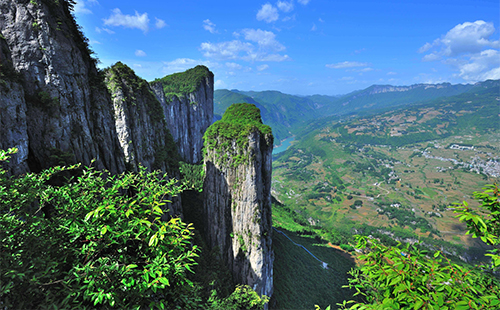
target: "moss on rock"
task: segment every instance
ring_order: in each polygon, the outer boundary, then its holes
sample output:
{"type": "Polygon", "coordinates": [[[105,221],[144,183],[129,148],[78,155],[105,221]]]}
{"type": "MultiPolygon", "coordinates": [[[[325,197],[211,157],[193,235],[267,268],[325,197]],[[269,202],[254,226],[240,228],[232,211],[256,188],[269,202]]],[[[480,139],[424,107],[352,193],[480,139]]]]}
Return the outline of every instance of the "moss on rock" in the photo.
{"type": "Polygon", "coordinates": [[[271,127],[263,124],[261,118],[260,111],[254,104],[242,103],[238,103],[230,106],[224,114],[221,120],[217,121],[208,128],[204,135],[205,147],[205,153],[209,150],[216,150],[219,155],[219,161],[226,162],[231,158],[234,165],[246,162],[247,156],[246,152],[249,142],[249,136],[254,132],[259,132],[260,136],[264,138],[267,145],[272,145],[273,141],[272,131],[271,127]]]}
{"type": "Polygon", "coordinates": [[[173,96],[182,97],[186,95],[195,91],[206,76],[213,75],[207,67],[202,65],[199,65],[194,68],[188,70],[184,72],[176,73],[166,76],[162,78],[155,79],[152,83],[161,83],[166,98],[169,98],[173,96]]]}

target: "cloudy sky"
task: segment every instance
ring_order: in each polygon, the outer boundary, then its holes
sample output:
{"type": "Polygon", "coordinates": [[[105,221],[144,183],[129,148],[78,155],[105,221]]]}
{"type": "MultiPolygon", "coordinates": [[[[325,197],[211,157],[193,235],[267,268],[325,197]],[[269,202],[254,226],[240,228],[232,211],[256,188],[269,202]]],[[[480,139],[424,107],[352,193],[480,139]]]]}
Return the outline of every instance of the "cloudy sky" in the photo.
{"type": "Polygon", "coordinates": [[[180,0],[174,1],[131,1],[77,0],[75,14],[103,68],[122,60],[140,76],[150,80],[202,64],[208,66],[215,74],[215,87],[245,90],[278,90],[286,93],[303,95],[316,94],[336,95],[343,94],[375,84],[409,85],[419,83],[472,83],[489,79],[500,79],[500,2],[496,0],[411,0],[345,1],[323,0],[235,1],[180,0]]]}

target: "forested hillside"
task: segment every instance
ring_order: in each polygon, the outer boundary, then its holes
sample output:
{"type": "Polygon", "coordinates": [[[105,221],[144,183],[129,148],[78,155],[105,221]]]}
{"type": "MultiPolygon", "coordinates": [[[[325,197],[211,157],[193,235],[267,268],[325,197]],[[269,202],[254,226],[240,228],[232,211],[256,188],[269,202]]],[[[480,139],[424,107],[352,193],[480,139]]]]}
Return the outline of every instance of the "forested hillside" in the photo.
{"type": "Polygon", "coordinates": [[[264,122],[268,123],[273,129],[276,145],[286,138],[301,132],[303,127],[311,120],[316,120],[329,116],[339,116],[385,109],[425,102],[439,98],[445,98],[469,92],[473,93],[482,88],[494,87],[496,81],[488,81],[480,83],[464,85],[460,84],[454,85],[448,83],[438,84],[417,84],[409,86],[374,85],[364,89],[340,96],[315,95],[311,96],[298,96],[286,94],[276,91],[264,91],[260,92],[252,91],[228,90],[224,89],[216,90],[214,94],[214,111],[215,115],[221,115],[231,103],[242,102],[252,103],[261,109],[264,122]]]}
{"type": "MultiPolygon", "coordinates": [[[[451,203],[464,200],[469,201],[472,192],[500,176],[500,139],[498,107],[498,94],[496,86],[486,85],[490,87],[475,88],[463,94],[392,111],[369,115],[327,119],[312,124],[309,130],[297,135],[295,144],[285,152],[275,155],[274,167],[273,192],[281,202],[297,212],[318,222],[324,227],[336,232],[326,238],[335,243],[345,242],[342,235],[349,235],[352,228],[365,234],[375,234],[384,239],[408,239],[427,238],[427,243],[448,245],[450,252],[468,261],[481,256],[481,245],[463,235],[463,228],[454,217],[451,203]]],[[[499,85],[497,81],[489,84],[499,85]]]]}

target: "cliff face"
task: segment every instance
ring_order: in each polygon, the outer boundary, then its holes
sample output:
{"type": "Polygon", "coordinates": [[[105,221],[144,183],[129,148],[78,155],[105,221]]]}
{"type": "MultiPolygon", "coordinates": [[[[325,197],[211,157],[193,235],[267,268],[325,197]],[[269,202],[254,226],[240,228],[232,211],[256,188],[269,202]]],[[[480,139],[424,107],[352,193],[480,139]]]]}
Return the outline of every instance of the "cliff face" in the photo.
{"type": "Polygon", "coordinates": [[[60,162],[64,158],[65,163],[80,162],[89,165],[92,159],[96,159],[95,166],[99,169],[107,169],[114,174],[125,170],[123,152],[118,141],[114,125],[112,105],[108,94],[98,75],[94,60],[90,57],[86,41],[71,15],[66,1],[43,0],[33,1],[8,0],[0,2],[0,28],[7,45],[5,49],[11,53],[12,67],[18,72],[20,84],[24,90],[24,95],[15,83],[7,86],[2,95],[2,109],[16,109],[16,118],[13,113],[8,113],[8,117],[2,117],[2,123],[7,122],[6,128],[16,128],[17,133],[0,136],[2,148],[18,146],[21,152],[15,157],[21,168],[14,172],[19,173],[28,169],[36,171],[60,162]],[[4,102],[3,97],[10,98],[9,103],[4,102]],[[26,126],[26,135],[24,131],[24,122],[26,126]]]}
{"type": "Polygon", "coordinates": [[[119,62],[106,71],[106,84],[111,94],[115,116],[115,123],[120,143],[125,155],[126,164],[130,170],[137,171],[139,164],[151,170],[174,171],[179,160],[174,141],[166,125],[162,106],[153,93],[146,81],[136,76],[130,68],[119,62]]]}
{"type": "MultiPolygon", "coordinates": [[[[169,177],[180,178],[178,163],[180,159],[174,141],[166,125],[162,107],[146,81],[136,76],[131,68],[119,62],[105,71],[105,82],[111,94],[113,104],[115,124],[118,137],[125,156],[125,164],[128,170],[137,171],[140,165],[150,171],[159,169],[168,173],[169,177]]],[[[182,213],[180,197],[171,198],[173,203],[167,205],[171,215],[178,215],[182,213]]]]}
{"type": "Polygon", "coordinates": [[[270,127],[263,125],[260,116],[260,111],[252,104],[237,104],[228,108],[222,119],[210,126],[205,135],[206,154],[205,158],[206,174],[203,190],[204,199],[204,214],[207,240],[210,246],[219,248],[222,258],[232,271],[233,277],[237,282],[250,285],[260,295],[271,296],[273,291],[273,264],[274,256],[271,245],[272,222],[271,213],[271,184],[273,139],[270,127]]]}
{"type": "Polygon", "coordinates": [[[14,69],[12,63],[10,52],[6,41],[0,37],[0,132],[0,149],[6,150],[10,147],[16,146],[19,151],[2,167],[12,174],[19,174],[28,171],[27,159],[28,157],[28,137],[26,119],[26,103],[24,99],[24,91],[22,87],[20,77],[14,69]]]}
{"type": "Polygon", "coordinates": [[[181,73],[177,73],[152,82],[151,87],[162,106],[167,126],[176,142],[177,148],[183,160],[189,163],[199,163],[202,159],[203,135],[213,120],[213,110],[214,78],[213,73],[203,66],[198,66],[194,68],[181,73]]]}

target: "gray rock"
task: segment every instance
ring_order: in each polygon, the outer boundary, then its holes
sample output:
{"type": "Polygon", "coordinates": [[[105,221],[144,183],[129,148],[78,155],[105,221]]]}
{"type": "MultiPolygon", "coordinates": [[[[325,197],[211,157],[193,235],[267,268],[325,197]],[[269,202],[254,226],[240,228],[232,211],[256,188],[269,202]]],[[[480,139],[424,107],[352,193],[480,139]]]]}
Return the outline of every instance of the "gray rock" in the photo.
{"type": "Polygon", "coordinates": [[[179,153],[184,161],[190,163],[198,163],[202,161],[203,136],[207,128],[212,124],[213,118],[214,75],[207,69],[208,73],[197,86],[195,91],[190,93],[184,93],[178,96],[165,96],[162,82],[155,81],[151,83],[151,87],[162,105],[167,125],[176,143],[179,153]]]}
{"type": "MultiPolygon", "coordinates": [[[[33,2],[17,0],[0,1],[0,28],[10,50],[14,69],[21,75],[26,109],[26,121],[29,143],[28,156],[24,157],[20,165],[29,166],[30,170],[36,171],[58,163],[57,157],[89,165],[94,158],[97,169],[107,169],[112,173],[119,173],[125,169],[123,152],[118,141],[114,124],[112,103],[93,60],[90,56],[85,39],[79,30],[68,8],[66,1],[54,2],[39,1],[33,2]]],[[[23,145],[24,138],[19,138],[19,143],[12,141],[15,145],[23,145]]]]}
{"type": "MultiPolygon", "coordinates": [[[[272,249],[271,185],[273,140],[271,134],[263,134],[256,128],[247,137],[248,143],[245,149],[240,149],[236,140],[229,141],[230,149],[221,148],[217,149],[208,148],[206,144],[207,154],[204,160],[206,168],[206,174],[203,191],[204,197],[204,212],[207,241],[212,248],[218,247],[224,261],[232,271],[233,277],[238,283],[250,285],[260,295],[272,296],[273,290],[273,267],[274,255],[272,249]]],[[[222,137],[218,137],[215,145],[222,145],[228,142],[222,137]]]]}
{"type": "MultiPolygon", "coordinates": [[[[120,143],[125,155],[125,160],[128,170],[138,171],[140,165],[149,171],[156,170],[167,172],[169,177],[179,179],[180,175],[178,167],[179,156],[173,139],[166,125],[162,107],[160,103],[152,92],[147,82],[139,77],[127,66],[119,62],[106,71],[106,84],[111,94],[114,109],[116,129],[120,143]]],[[[182,211],[180,198],[176,197],[167,207],[172,215],[181,215],[182,211]]]]}

